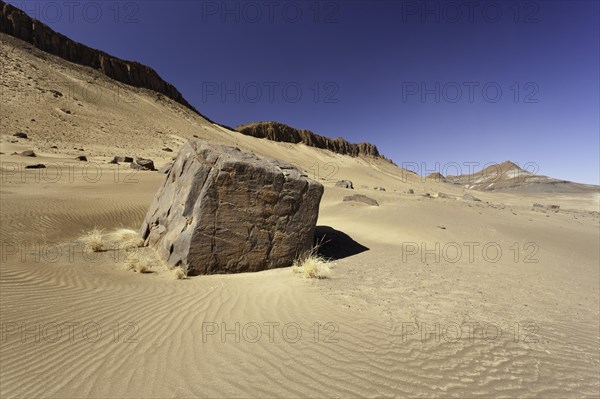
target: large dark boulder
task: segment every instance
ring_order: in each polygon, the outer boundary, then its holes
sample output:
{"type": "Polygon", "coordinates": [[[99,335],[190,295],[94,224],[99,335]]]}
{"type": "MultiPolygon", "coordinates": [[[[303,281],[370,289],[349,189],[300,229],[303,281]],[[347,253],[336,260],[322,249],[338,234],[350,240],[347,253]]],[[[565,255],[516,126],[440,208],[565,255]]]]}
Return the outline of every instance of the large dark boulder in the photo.
{"type": "Polygon", "coordinates": [[[309,179],[292,165],[243,152],[236,148],[202,141],[190,141],[182,147],[165,181],[157,193],[142,225],[141,234],[147,244],[156,249],[159,256],[172,266],[184,266],[190,275],[249,272],[291,266],[294,260],[312,247],[320,200],[323,193],[323,186],[319,183],[309,179]]]}

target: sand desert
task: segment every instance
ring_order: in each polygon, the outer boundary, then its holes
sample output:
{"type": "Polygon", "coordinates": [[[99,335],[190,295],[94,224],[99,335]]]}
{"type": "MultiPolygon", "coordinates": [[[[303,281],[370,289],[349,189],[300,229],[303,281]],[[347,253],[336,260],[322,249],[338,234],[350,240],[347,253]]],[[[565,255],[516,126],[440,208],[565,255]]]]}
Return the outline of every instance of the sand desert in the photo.
{"type": "Polygon", "coordinates": [[[481,174],[470,176],[422,177],[379,156],[342,154],[303,143],[282,142],[249,136],[211,121],[166,95],[112,79],[100,70],[73,63],[8,34],[0,33],[1,260],[0,267],[0,397],[120,398],[389,397],[537,397],[541,398],[598,397],[600,386],[600,193],[597,186],[570,185],[568,190],[544,190],[555,180],[530,176],[502,158],[496,180],[481,180],[481,174]],[[128,162],[109,163],[116,156],[152,159],[157,169],[169,164],[188,141],[205,140],[295,165],[306,177],[324,185],[315,232],[328,268],[325,278],[306,278],[290,266],[250,273],[188,275],[165,262],[150,246],[139,245],[139,230],[155,196],[169,174],[130,168],[128,162]],[[101,242],[97,252],[89,249],[91,238],[101,242]],[[508,190],[485,190],[494,181],[508,190]],[[515,172],[524,174],[523,184],[515,183],[515,172]],[[20,155],[33,150],[35,157],[20,155]]]}

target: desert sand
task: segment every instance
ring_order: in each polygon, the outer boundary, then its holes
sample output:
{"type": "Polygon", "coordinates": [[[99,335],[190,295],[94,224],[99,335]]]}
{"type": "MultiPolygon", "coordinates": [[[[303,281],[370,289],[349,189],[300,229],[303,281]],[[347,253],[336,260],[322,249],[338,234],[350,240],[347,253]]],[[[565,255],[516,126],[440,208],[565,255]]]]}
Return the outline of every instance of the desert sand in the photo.
{"type": "MultiPolygon", "coordinates": [[[[287,144],[252,138],[213,124],[163,96],[117,83],[92,69],[71,64],[0,33],[1,87],[0,138],[1,180],[0,349],[0,397],[512,397],[598,397],[600,388],[599,217],[600,194],[527,194],[472,191],[453,184],[424,180],[381,159],[348,157],[300,144],[287,144]],[[188,140],[197,138],[216,141],[295,164],[326,187],[317,224],[348,235],[355,243],[344,248],[352,253],[334,260],[330,279],[306,280],[286,268],[256,273],[202,276],[175,281],[157,259],[151,273],[135,273],[122,268],[126,253],[116,241],[111,249],[97,253],[84,252],[79,239],[87,230],[103,229],[106,239],[119,228],[138,230],[152,199],[166,175],[107,164],[114,155],[151,157],[159,167],[174,156],[161,148],[176,149],[188,140]],[[379,206],[343,201],[344,196],[361,193],[377,200],[379,206]],[[558,212],[533,209],[532,203],[561,205],[558,212]],[[354,190],[334,187],[341,178],[353,181],[354,190]],[[10,154],[34,149],[36,158],[10,154]],[[480,202],[461,200],[466,192],[480,198],[480,202]],[[24,169],[25,165],[44,163],[47,169],[24,169]],[[28,140],[12,137],[16,131],[27,132],[28,140]],[[439,191],[450,198],[428,198],[439,191]],[[87,155],[87,164],[74,158],[87,155]]],[[[140,255],[152,257],[151,249],[143,248],[140,255]]]]}

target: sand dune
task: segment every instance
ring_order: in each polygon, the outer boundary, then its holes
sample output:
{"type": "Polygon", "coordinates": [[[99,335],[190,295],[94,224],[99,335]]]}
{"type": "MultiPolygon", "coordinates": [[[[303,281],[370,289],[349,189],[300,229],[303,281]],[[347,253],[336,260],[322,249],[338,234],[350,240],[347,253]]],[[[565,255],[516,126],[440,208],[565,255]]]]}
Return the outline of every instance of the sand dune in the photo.
{"type": "MultiPolygon", "coordinates": [[[[0,342],[0,397],[598,397],[600,368],[599,241],[598,193],[555,195],[473,192],[482,202],[462,201],[462,195],[471,191],[457,185],[425,180],[383,160],[345,156],[299,144],[280,143],[246,136],[212,124],[178,104],[147,91],[118,84],[91,69],[71,64],[33,49],[6,35],[0,35],[2,103],[1,133],[1,219],[0,312],[3,333],[0,342]],[[129,253],[116,245],[98,253],[85,252],[78,238],[96,226],[108,233],[119,228],[138,229],[153,196],[165,176],[156,172],[133,172],[107,163],[115,154],[153,158],[159,167],[173,156],[161,150],[167,145],[175,150],[193,136],[238,146],[242,149],[294,163],[326,186],[318,223],[344,233],[367,250],[335,260],[331,280],[303,280],[286,268],[251,274],[196,277],[181,281],[170,280],[168,271],[156,260],[153,273],[141,274],[123,270],[122,264],[129,253]],[[109,96],[96,99],[65,95],[71,87],[115,93],[132,101],[124,104],[109,96]],[[379,207],[341,201],[354,192],[377,199],[379,207]],[[557,213],[531,207],[536,202],[561,205],[557,213]],[[21,164],[45,163],[48,169],[24,172],[21,164]],[[333,187],[340,178],[353,180],[354,190],[333,187]],[[29,158],[9,154],[33,148],[39,157],[29,158]],[[59,168],[66,176],[51,182],[52,169],[59,168]],[[29,139],[14,139],[15,131],[27,131],[29,139]],[[73,159],[82,153],[89,157],[88,164],[73,159]],[[448,198],[423,196],[443,192],[448,198]],[[469,245],[474,246],[472,261],[469,256],[469,245]],[[51,90],[64,94],[57,99],[51,90]]],[[[152,251],[144,247],[136,255],[153,257],[152,251]]]]}

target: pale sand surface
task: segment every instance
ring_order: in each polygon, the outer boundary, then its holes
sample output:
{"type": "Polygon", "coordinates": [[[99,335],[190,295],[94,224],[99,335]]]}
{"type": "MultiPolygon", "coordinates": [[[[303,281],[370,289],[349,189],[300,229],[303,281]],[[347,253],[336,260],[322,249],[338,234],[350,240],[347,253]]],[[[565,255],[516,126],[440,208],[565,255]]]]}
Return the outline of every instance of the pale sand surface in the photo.
{"type": "Polygon", "coordinates": [[[120,86],[89,69],[75,66],[43,53],[44,60],[11,44],[15,41],[0,34],[2,105],[0,127],[2,255],[0,267],[0,397],[339,397],[598,397],[600,388],[599,239],[598,195],[530,195],[472,192],[482,203],[421,196],[440,191],[460,198],[466,191],[459,186],[422,180],[380,160],[355,159],[304,146],[271,142],[243,136],[213,125],[176,104],[146,91],[120,86]],[[124,250],[89,254],[75,240],[96,226],[108,233],[120,227],[138,229],[154,194],[165,176],[156,172],[132,172],[123,165],[118,171],[106,162],[115,155],[145,156],[161,167],[193,134],[294,163],[326,186],[317,224],[341,231],[369,250],[335,261],[331,280],[303,280],[287,268],[252,274],[195,277],[182,281],[170,280],[168,271],[157,262],[154,274],[140,274],[122,270],[124,250]],[[51,93],[39,94],[38,87],[68,92],[66,83],[110,93],[119,90],[132,104],[105,99],[55,98],[51,93]],[[448,250],[440,259],[409,252],[416,244],[432,250],[437,242],[448,250]],[[342,201],[344,195],[365,194],[379,201],[379,208],[342,201]],[[532,211],[533,202],[561,205],[559,213],[532,211]],[[208,328],[232,329],[240,322],[240,335],[207,335],[208,328]],[[46,163],[48,170],[13,171],[20,164],[46,163]],[[356,190],[334,188],[337,179],[352,179],[356,190]],[[492,247],[485,258],[482,247],[492,242],[503,251],[498,262],[492,247]],[[437,324],[443,335],[421,337],[420,329],[434,330],[437,324]],[[26,131],[31,138],[11,143],[13,132],[26,131]],[[37,159],[9,154],[29,149],[37,151],[37,159]],[[472,263],[465,243],[477,243],[472,263]],[[73,159],[82,153],[90,158],[87,164],[73,159]],[[256,324],[262,326],[262,336],[255,342],[256,324]],[[464,252],[454,263],[456,245],[464,252]],[[470,323],[479,323],[470,340],[470,323]],[[58,164],[62,176],[52,183],[58,164]],[[62,325],[62,336],[56,336],[56,324],[62,325]],[[72,337],[66,323],[75,323],[72,337]],[[303,334],[295,343],[297,325],[303,334]],[[376,186],[386,187],[386,192],[372,190],[376,186]],[[462,337],[454,340],[457,325],[462,337]],[[503,333],[497,339],[495,324],[503,333]],[[174,153],[160,151],[168,145],[174,153]],[[39,260],[34,256],[48,249],[39,260]]]}

